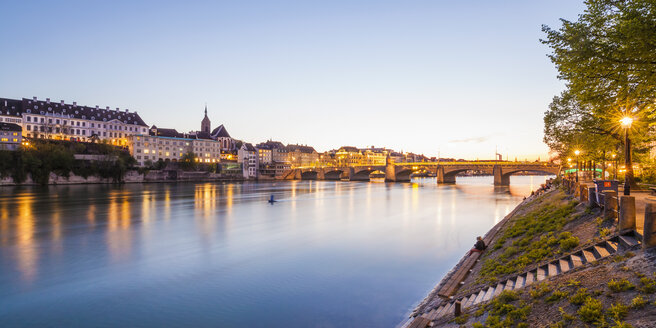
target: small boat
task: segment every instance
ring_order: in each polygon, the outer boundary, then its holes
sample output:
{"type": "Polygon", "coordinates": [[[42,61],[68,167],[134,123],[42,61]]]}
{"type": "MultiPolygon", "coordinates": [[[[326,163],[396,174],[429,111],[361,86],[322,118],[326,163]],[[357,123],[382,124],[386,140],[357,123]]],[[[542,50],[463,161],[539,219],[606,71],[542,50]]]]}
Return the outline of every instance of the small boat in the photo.
{"type": "Polygon", "coordinates": [[[269,197],[271,198],[267,201],[271,204],[272,204],[278,201],[274,199],[274,195],[273,194],[269,197]]]}

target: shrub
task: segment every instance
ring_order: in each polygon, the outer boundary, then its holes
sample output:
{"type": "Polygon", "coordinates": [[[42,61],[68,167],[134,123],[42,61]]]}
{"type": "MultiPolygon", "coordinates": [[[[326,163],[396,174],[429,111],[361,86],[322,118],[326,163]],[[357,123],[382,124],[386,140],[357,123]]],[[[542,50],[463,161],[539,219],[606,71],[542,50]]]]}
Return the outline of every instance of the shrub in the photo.
{"type": "Polygon", "coordinates": [[[608,312],[609,316],[616,321],[619,321],[626,317],[626,316],[628,312],[628,307],[619,302],[609,307],[608,312]]]}
{"type": "Polygon", "coordinates": [[[587,297],[583,305],[577,312],[581,320],[588,323],[592,323],[598,321],[602,316],[602,306],[601,302],[591,297],[587,297]]]}
{"type": "Polygon", "coordinates": [[[640,295],[639,295],[632,299],[631,306],[633,308],[640,308],[647,304],[647,300],[646,300],[640,295]]]}
{"type": "Polygon", "coordinates": [[[655,292],[656,290],[656,281],[653,279],[645,277],[641,277],[640,281],[642,285],[640,289],[643,293],[645,293],[650,294],[655,292]]]}
{"type": "Polygon", "coordinates": [[[517,293],[515,292],[506,290],[506,291],[501,292],[496,298],[497,301],[503,303],[503,304],[507,304],[518,299],[517,293]]]}
{"type": "Polygon", "coordinates": [[[551,295],[546,298],[545,301],[548,303],[552,303],[557,301],[567,296],[567,293],[563,291],[554,291],[551,295]]]}
{"type": "Polygon", "coordinates": [[[460,325],[464,324],[468,321],[469,317],[469,315],[468,314],[464,314],[460,316],[459,316],[454,319],[454,321],[456,324],[460,324],[460,325]]]}
{"type": "Polygon", "coordinates": [[[589,295],[586,288],[579,288],[576,293],[569,298],[570,303],[575,305],[579,305],[583,304],[589,295]]]}
{"type": "Polygon", "coordinates": [[[578,246],[579,244],[579,238],[577,237],[568,237],[570,238],[562,239],[560,242],[560,248],[562,252],[568,251],[578,246]]]}
{"type": "Polygon", "coordinates": [[[616,293],[618,292],[622,292],[635,288],[635,286],[625,279],[617,280],[613,279],[607,284],[611,291],[612,291],[616,293]]]}
{"type": "Polygon", "coordinates": [[[543,283],[533,288],[529,293],[532,298],[539,298],[551,291],[551,290],[546,283],[543,283]]]}

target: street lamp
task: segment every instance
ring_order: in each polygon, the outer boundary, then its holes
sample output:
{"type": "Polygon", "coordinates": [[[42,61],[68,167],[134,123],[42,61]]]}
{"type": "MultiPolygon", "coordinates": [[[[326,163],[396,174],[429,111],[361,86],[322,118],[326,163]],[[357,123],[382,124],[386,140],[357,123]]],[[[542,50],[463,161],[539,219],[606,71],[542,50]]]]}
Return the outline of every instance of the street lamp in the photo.
{"type": "Polygon", "coordinates": [[[630,195],[629,172],[629,168],[631,164],[630,143],[629,135],[628,133],[634,118],[628,117],[630,116],[626,116],[620,120],[621,125],[625,128],[625,168],[624,191],[624,195],[630,195]]]}
{"type": "Polygon", "coordinates": [[[579,172],[579,162],[578,157],[580,153],[580,151],[579,150],[575,150],[576,160],[577,164],[576,165],[576,182],[580,181],[579,180],[579,176],[578,178],[579,172]]]}

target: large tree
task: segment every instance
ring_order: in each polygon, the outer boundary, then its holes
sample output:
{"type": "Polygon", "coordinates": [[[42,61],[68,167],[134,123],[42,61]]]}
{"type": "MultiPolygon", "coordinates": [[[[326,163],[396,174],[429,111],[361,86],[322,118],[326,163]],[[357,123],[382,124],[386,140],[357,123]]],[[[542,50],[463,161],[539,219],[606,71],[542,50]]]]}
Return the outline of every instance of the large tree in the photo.
{"type": "MultiPolygon", "coordinates": [[[[620,118],[625,115],[631,116],[636,120],[631,132],[632,141],[640,149],[649,139],[649,131],[654,121],[656,94],[656,0],[587,0],[585,12],[579,16],[577,21],[561,20],[562,26],[558,29],[542,26],[547,38],[541,41],[554,50],[549,56],[559,70],[559,78],[567,82],[567,95],[556,99],[545,116],[545,141],[557,151],[562,153],[562,140],[582,140],[601,131],[601,135],[611,136],[621,140],[620,118]],[[575,122],[569,126],[566,117],[568,111],[574,115],[570,120],[575,122]],[[576,130],[584,134],[576,138],[576,130]]],[[[631,164],[628,173],[632,175],[631,164]]]]}

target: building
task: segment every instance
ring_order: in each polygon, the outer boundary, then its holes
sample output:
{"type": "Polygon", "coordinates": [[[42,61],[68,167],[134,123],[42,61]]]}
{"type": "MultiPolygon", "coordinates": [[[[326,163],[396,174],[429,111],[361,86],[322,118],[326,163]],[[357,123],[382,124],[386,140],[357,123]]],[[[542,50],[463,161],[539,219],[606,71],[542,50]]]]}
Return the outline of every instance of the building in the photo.
{"type": "Polygon", "coordinates": [[[13,123],[6,123],[2,122],[0,125],[0,150],[9,150],[13,151],[18,149],[22,143],[22,128],[20,125],[13,123]]]}
{"type": "Polygon", "coordinates": [[[113,110],[107,108],[81,106],[76,103],[66,104],[63,100],[59,102],[51,102],[49,97],[42,101],[34,98],[18,100],[0,98],[0,118],[3,122],[20,124],[22,128],[22,137],[79,141],[89,141],[106,140],[112,144],[122,146],[127,145],[127,137],[136,135],[148,133],[148,127],[138,114],[127,109],[121,110],[117,108],[113,110]]]}
{"type": "Polygon", "coordinates": [[[288,153],[288,161],[292,167],[300,167],[317,165],[319,160],[319,155],[313,147],[304,145],[299,145],[291,144],[286,146],[288,153]]]}
{"type": "Polygon", "coordinates": [[[259,162],[258,150],[249,143],[243,143],[238,152],[238,161],[242,166],[243,174],[244,178],[249,179],[254,179],[258,177],[259,162]]]}
{"type": "Polygon", "coordinates": [[[196,162],[203,163],[216,163],[220,162],[221,156],[221,147],[220,143],[212,139],[204,139],[200,136],[181,133],[174,129],[160,128],[152,126],[149,131],[149,135],[137,135],[128,137],[127,144],[131,154],[137,161],[140,166],[144,166],[149,162],[155,162],[161,160],[167,162],[178,162],[188,157],[192,154],[196,162]]]}
{"type": "Polygon", "coordinates": [[[359,165],[363,161],[363,157],[362,152],[358,148],[350,146],[344,146],[335,151],[335,165],[342,167],[351,166],[355,166],[359,165]]]}
{"type": "Polygon", "coordinates": [[[259,166],[260,167],[259,172],[261,176],[270,176],[270,177],[282,175],[287,170],[291,169],[291,164],[288,157],[288,149],[285,145],[277,141],[269,140],[265,142],[257,144],[256,147],[260,159],[259,166]]]}
{"type": "Polygon", "coordinates": [[[362,157],[361,165],[386,165],[387,158],[390,151],[384,148],[376,148],[372,146],[369,148],[360,149],[362,157]]]}

